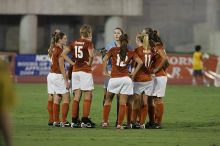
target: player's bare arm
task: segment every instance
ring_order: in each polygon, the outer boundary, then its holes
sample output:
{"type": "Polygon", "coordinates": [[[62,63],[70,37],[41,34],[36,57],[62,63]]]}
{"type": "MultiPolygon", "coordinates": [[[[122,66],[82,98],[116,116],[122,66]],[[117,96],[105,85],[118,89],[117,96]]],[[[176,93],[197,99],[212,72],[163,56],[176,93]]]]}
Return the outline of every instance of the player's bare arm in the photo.
{"type": "Polygon", "coordinates": [[[159,49],[158,48],[158,52],[160,56],[162,59],[159,65],[154,69],[153,68],[153,73],[156,73],[161,70],[164,65],[168,60],[166,53],[163,51],[165,50],[159,49]]]}
{"type": "Polygon", "coordinates": [[[103,75],[106,76],[110,77],[110,75],[107,70],[107,63],[110,58],[108,55],[105,55],[104,59],[103,57],[103,75]]]}
{"type": "Polygon", "coordinates": [[[70,48],[66,46],[65,48],[64,46],[64,49],[61,55],[69,64],[74,65],[75,63],[69,58],[67,54],[70,52],[70,48]]]}
{"type": "Polygon", "coordinates": [[[136,68],[134,70],[131,74],[132,79],[134,79],[134,78],[136,75],[138,71],[139,71],[143,64],[142,60],[138,57],[135,57],[134,59],[137,64],[136,68]]]}

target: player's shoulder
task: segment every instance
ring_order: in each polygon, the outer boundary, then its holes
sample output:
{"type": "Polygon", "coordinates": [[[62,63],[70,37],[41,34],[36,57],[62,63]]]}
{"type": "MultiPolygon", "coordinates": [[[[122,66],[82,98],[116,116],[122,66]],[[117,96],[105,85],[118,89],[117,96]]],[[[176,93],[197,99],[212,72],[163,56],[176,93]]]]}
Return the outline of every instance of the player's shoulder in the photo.
{"type": "Polygon", "coordinates": [[[105,47],[106,50],[108,51],[112,48],[116,47],[116,42],[114,41],[107,43],[105,47]]]}

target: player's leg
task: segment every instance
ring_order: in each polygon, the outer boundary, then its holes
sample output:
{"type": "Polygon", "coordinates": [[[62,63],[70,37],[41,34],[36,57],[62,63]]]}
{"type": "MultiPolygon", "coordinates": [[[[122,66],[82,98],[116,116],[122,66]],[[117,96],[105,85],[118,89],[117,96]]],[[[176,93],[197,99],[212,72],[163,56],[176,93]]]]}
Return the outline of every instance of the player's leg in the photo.
{"type": "Polygon", "coordinates": [[[54,122],[53,117],[53,94],[48,94],[48,101],[47,108],[49,116],[48,125],[51,126],[53,125],[53,120],[54,122]]]}
{"type": "Polygon", "coordinates": [[[154,99],[155,107],[155,122],[160,125],[161,125],[164,112],[164,104],[162,98],[163,97],[157,97],[154,99]]]}
{"type": "Polygon", "coordinates": [[[53,126],[59,127],[60,125],[59,115],[60,109],[60,102],[62,97],[60,97],[62,96],[58,94],[54,94],[54,98],[53,109],[53,120],[54,118],[53,126]]]}
{"type": "Polygon", "coordinates": [[[72,103],[72,120],[71,127],[74,128],[78,128],[79,127],[78,122],[78,117],[79,105],[81,94],[81,90],[79,89],[75,89],[74,91],[74,95],[72,103]]]}
{"type": "Polygon", "coordinates": [[[148,100],[148,96],[144,94],[142,96],[142,103],[140,111],[141,114],[140,118],[140,122],[141,128],[145,128],[145,121],[147,116],[148,110],[148,106],[147,102],[148,100]]]}
{"type": "Polygon", "coordinates": [[[47,108],[49,116],[48,123],[49,126],[52,126],[54,121],[53,118],[53,104],[54,100],[53,102],[53,96],[55,95],[53,95],[55,92],[53,88],[52,79],[52,75],[50,72],[47,77],[47,83],[48,97],[47,108]]]}
{"type": "Polygon", "coordinates": [[[108,126],[108,121],[109,115],[111,108],[112,100],[113,102],[114,93],[108,92],[107,91],[106,98],[103,108],[103,122],[102,127],[104,128],[108,126]]]}
{"type": "Polygon", "coordinates": [[[69,109],[70,97],[70,93],[68,92],[64,94],[62,94],[63,99],[62,108],[62,118],[61,123],[62,121],[61,125],[62,123],[62,127],[69,127],[70,125],[70,123],[66,120],[67,118],[68,113],[69,109]]]}
{"type": "Polygon", "coordinates": [[[81,121],[82,121],[81,126],[82,127],[89,128],[93,128],[95,127],[95,123],[93,123],[89,117],[90,113],[91,106],[92,100],[92,91],[94,88],[93,78],[91,73],[81,72],[80,75],[80,88],[83,92],[84,93],[83,97],[84,95],[83,108],[83,115],[81,121]]]}
{"type": "Polygon", "coordinates": [[[138,128],[137,125],[137,119],[140,109],[141,105],[140,107],[141,103],[141,95],[137,94],[134,94],[133,97],[132,113],[131,124],[131,128],[138,128]]]}

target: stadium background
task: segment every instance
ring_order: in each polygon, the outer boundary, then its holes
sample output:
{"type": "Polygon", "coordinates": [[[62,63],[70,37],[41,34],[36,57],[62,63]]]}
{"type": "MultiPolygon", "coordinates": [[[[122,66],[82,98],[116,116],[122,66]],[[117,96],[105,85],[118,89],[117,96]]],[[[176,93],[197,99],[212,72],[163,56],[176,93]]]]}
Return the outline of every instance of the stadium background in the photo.
{"type": "MultiPolygon", "coordinates": [[[[24,63],[23,70],[26,68],[26,73],[19,73],[18,70],[22,70],[19,66],[16,58],[23,54],[29,55],[36,54],[36,58],[40,55],[45,55],[49,46],[50,36],[54,29],[59,28],[67,34],[69,42],[79,37],[79,27],[83,24],[90,24],[94,29],[93,38],[96,50],[104,47],[106,43],[112,40],[112,30],[116,27],[122,27],[130,37],[130,44],[135,47],[135,37],[136,33],[141,31],[145,27],[152,27],[158,30],[163,40],[170,59],[171,65],[168,71],[170,75],[169,83],[179,83],[190,84],[191,78],[191,62],[190,55],[193,51],[196,44],[202,45],[203,52],[211,54],[206,61],[206,73],[212,83],[219,87],[220,62],[218,64],[218,56],[220,56],[220,30],[220,1],[216,0],[185,0],[181,1],[171,0],[170,1],[156,0],[152,1],[148,0],[70,0],[57,1],[53,0],[1,0],[0,11],[0,57],[11,62],[12,72],[15,76],[15,82],[45,82],[45,76],[41,76],[46,74],[45,65],[43,69],[39,66],[32,69],[33,74],[30,67],[31,62],[24,63]]],[[[99,61],[94,64],[98,70],[94,71],[96,83],[102,83],[101,74],[101,62],[99,61]]],[[[97,56],[96,60],[100,60],[99,54],[97,50],[97,56]]],[[[36,61],[32,56],[32,62],[36,61]]],[[[21,61],[26,62],[20,57],[21,61]]]]}

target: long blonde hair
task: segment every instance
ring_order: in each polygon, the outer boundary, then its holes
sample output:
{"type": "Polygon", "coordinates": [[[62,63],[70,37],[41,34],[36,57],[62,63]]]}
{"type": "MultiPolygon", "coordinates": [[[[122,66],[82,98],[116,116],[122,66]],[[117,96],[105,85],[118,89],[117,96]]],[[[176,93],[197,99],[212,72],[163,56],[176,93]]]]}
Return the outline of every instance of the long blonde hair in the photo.
{"type": "Polygon", "coordinates": [[[149,48],[149,38],[148,34],[143,33],[139,33],[137,36],[137,38],[143,45],[144,50],[147,52],[149,48]]]}

